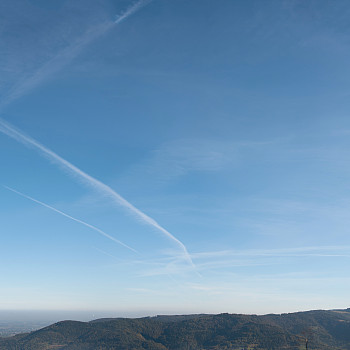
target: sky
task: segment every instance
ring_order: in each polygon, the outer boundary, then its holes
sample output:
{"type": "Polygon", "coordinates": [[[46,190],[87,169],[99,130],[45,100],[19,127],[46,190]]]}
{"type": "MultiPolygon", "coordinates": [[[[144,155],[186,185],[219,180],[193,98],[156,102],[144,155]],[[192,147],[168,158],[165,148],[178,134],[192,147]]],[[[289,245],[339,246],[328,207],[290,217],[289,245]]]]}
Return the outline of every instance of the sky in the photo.
{"type": "Polygon", "coordinates": [[[3,0],[0,4],[0,257],[0,310],[70,311],[70,315],[129,316],[194,313],[276,313],[349,307],[350,209],[350,118],[350,29],[349,25],[350,5],[348,1],[174,0],[133,1],[125,0],[3,0]]]}

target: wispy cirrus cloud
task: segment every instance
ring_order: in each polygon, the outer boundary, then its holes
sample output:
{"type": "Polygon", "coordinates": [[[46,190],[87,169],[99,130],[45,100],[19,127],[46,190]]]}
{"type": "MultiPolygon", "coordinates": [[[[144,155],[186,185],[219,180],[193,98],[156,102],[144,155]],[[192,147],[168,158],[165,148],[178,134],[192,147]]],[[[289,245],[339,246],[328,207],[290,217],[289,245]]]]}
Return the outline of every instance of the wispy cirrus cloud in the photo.
{"type": "Polygon", "coordinates": [[[338,246],[330,245],[328,246],[309,246],[269,249],[249,249],[212,251],[192,253],[191,256],[200,272],[204,271],[220,269],[231,269],[237,267],[242,267],[272,265],[277,266],[284,263],[292,261],[299,261],[304,258],[317,260],[318,259],[337,259],[350,258],[350,245],[338,246]]]}
{"type": "Polygon", "coordinates": [[[270,256],[274,257],[283,256],[317,256],[321,255],[330,256],[343,256],[345,251],[346,252],[350,253],[350,246],[349,245],[345,246],[309,246],[289,248],[265,249],[258,249],[236,250],[228,250],[205,252],[192,253],[191,256],[195,259],[213,259],[231,256],[242,256],[244,257],[253,256],[257,257],[262,256],[270,256]]]}
{"type": "MultiPolygon", "coordinates": [[[[327,245],[323,246],[306,246],[270,249],[244,249],[194,252],[190,254],[199,272],[206,272],[212,270],[227,268],[272,265],[277,265],[284,262],[294,260],[296,261],[302,258],[315,259],[321,258],[332,259],[350,258],[350,245],[327,245]]],[[[163,262],[157,267],[157,261],[153,262],[154,267],[147,272],[149,274],[164,274],[168,271],[177,268],[181,271],[189,267],[177,265],[173,259],[171,251],[164,252],[168,255],[167,264],[163,262]]]]}
{"type": "MultiPolygon", "coordinates": [[[[191,257],[195,264],[197,271],[205,276],[218,272],[236,274],[241,268],[266,267],[278,267],[284,264],[288,264],[293,261],[297,262],[303,259],[319,261],[326,259],[330,261],[337,259],[350,259],[350,246],[306,246],[304,247],[283,248],[269,249],[253,249],[209,251],[191,253],[191,257]]],[[[163,251],[164,257],[162,258],[142,260],[136,260],[125,262],[133,265],[139,276],[145,277],[156,276],[179,276],[187,274],[191,272],[191,267],[187,264],[183,264],[183,261],[175,256],[175,252],[167,250],[163,251]]],[[[276,272],[271,272],[271,276],[275,276],[276,272]]],[[[301,273],[296,266],[296,273],[301,273]]]]}
{"type": "Polygon", "coordinates": [[[150,185],[155,185],[164,184],[185,176],[193,174],[200,174],[209,175],[218,174],[230,171],[234,169],[243,162],[246,157],[250,156],[265,147],[270,147],[279,142],[279,140],[259,141],[239,141],[225,140],[214,138],[181,138],[162,143],[148,153],[145,158],[130,168],[118,182],[126,185],[130,183],[130,179],[138,179],[141,173],[150,185]]]}

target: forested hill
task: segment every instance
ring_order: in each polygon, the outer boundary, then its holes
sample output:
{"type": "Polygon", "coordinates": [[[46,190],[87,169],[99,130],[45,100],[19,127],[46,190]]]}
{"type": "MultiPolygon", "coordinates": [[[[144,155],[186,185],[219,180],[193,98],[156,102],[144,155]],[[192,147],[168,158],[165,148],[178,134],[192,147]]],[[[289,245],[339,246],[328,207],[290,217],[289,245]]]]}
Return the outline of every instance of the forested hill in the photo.
{"type": "Polygon", "coordinates": [[[335,349],[350,349],[350,309],[344,310],[320,311],[311,311],[278,315],[272,314],[263,316],[230,314],[204,315],[160,316],[155,317],[132,319],[102,319],[89,322],[63,321],[31,333],[18,335],[13,337],[0,339],[0,349],[33,350],[49,349],[96,350],[136,350],[140,349],[157,350],[196,350],[233,349],[260,350],[305,349],[308,341],[308,349],[328,350],[335,349]]]}

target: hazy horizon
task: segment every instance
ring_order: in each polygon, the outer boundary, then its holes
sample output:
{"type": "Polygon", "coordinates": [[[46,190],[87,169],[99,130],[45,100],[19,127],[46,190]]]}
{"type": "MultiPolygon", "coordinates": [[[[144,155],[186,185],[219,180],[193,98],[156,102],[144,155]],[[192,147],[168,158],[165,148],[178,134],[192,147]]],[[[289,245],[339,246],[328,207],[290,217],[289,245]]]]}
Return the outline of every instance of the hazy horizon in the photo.
{"type": "MultiPolygon", "coordinates": [[[[215,313],[216,312],[202,312],[198,311],[188,312],[182,312],[179,310],[166,310],[162,311],[146,310],[136,310],[132,311],[122,310],[44,310],[0,310],[0,323],[13,322],[46,322],[49,324],[61,321],[70,320],[87,322],[98,319],[109,318],[136,318],[151,317],[173,315],[195,315],[204,314],[213,315],[226,313],[233,314],[258,315],[279,314],[285,314],[320,310],[322,309],[304,309],[302,310],[291,310],[276,312],[267,312],[263,313],[249,312],[229,312],[223,311],[215,313]]],[[[342,308],[337,308],[323,309],[327,311],[334,310],[344,310],[350,307],[344,307],[342,308]]]]}

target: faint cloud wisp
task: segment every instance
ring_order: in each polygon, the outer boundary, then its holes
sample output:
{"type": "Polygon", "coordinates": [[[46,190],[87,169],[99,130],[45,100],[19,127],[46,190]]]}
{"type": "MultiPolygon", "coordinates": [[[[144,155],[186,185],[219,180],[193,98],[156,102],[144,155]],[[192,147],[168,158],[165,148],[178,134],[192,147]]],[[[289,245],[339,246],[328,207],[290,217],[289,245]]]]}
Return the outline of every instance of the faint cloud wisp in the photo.
{"type": "Polygon", "coordinates": [[[119,244],[132,251],[136,253],[137,253],[137,251],[119,240],[118,240],[95,226],[94,226],[83,221],[75,218],[51,206],[31,197],[10,187],[6,186],[2,186],[5,188],[23,197],[32,201],[53,211],[72,220],[81,224],[95,231],[118,244],[119,244]]]}
{"type": "Polygon", "coordinates": [[[105,21],[89,28],[85,33],[66,47],[36,70],[36,71],[27,73],[24,78],[20,79],[2,98],[0,101],[0,111],[5,107],[11,103],[29,92],[51,77],[69,63],[86,47],[92,42],[125,20],[146,5],[152,1],[150,0],[139,0],[113,21],[105,21]]]}

